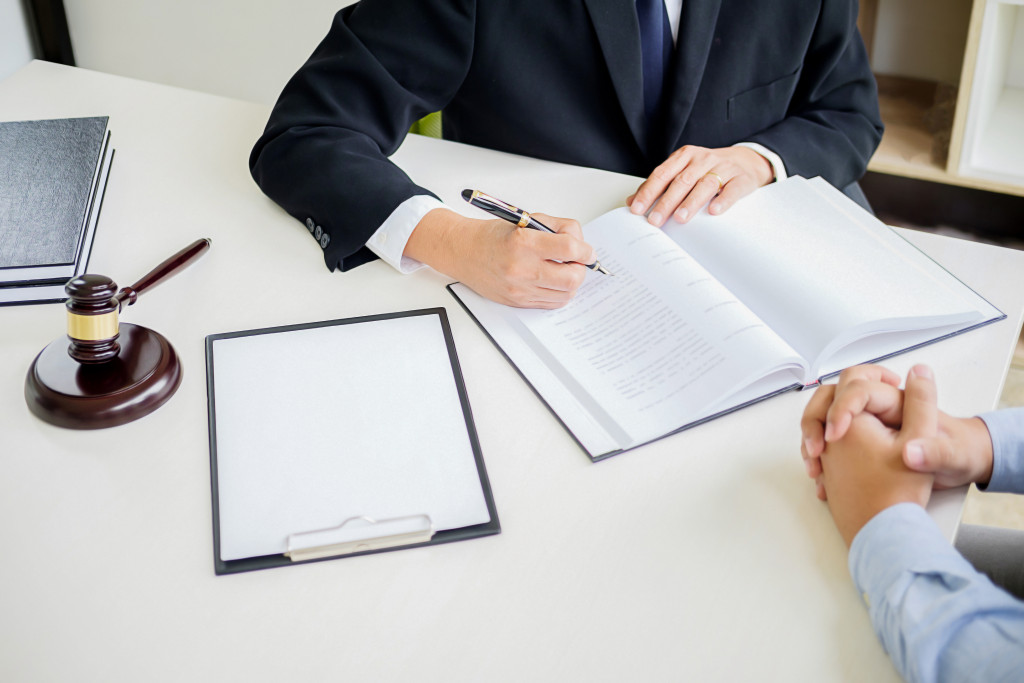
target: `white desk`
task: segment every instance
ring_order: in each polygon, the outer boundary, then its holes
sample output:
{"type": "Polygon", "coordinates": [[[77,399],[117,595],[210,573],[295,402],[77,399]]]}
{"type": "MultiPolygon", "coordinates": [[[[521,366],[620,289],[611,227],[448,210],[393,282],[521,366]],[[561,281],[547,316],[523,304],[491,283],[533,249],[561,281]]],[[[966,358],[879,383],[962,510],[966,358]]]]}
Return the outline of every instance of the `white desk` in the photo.
{"type": "MultiPolygon", "coordinates": [[[[247,173],[247,154],[269,115],[266,107],[37,62],[0,84],[0,120],[109,114],[117,152],[89,269],[125,285],[198,236],[212,237],[214,247],[197,265],[141,298],[121,319],[158,329],[175,345],[186,371],[179,393],[153,416],[110,430],[78,432],[54,428],[31,417],[21,396],[25,372],[39,349],[64,333],[64,311],[55,305],[0,309],[0,592],[0,681],[456,681],[897,680],[847,574],[845,549],[825,506],[817,501],[798,454],[798,418],[809,393],[791,393],[605,462],[592,464],[444,289],[445,278],[428,270],[403,278],[379,261],[344,274],[328,272],[305,228],[263,197],[247,173]],[[432,306],[447,306],[504,533],[468,542],[221,577],[213,573],[203,339],[211,333],[432,306]]],[[[989,410],[997,400],[1024,309],[1024,253],[916,233],[908,237],[1009,314],[1008,320],[892,360],[889,365],[902,373],[915,362],[928,362],[937,370],[943,407],[958,414],[989,410]]],[[[637,179],[515,157],[413,137],[396,156],[400,164],[457,208],[462,187],[478,187],[526,207],[586,221],[621,203],[637,179]]],[[[947,495],[933,512],[951,534],[962,500],[962,492],[947,495]]]]}

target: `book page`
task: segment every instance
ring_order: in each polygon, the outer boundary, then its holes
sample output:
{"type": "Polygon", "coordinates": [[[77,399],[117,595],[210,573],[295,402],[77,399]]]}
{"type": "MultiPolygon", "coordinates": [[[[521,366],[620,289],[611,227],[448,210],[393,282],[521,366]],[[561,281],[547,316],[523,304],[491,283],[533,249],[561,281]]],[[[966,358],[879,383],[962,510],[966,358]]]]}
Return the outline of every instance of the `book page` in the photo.
{"type": "Polygon", "coordinates": [[[448,288],[473,317],[494,343],[586,452],[594,456],[616,451],[631,441],[627,434],[601,410],[599,404],[575,383],[558,362],[545,353],[531,334],[524,334],[521,324],[500,305],[482,297],[462,283],[454,283],[448,288]]]}
{"type": "Polygon", "coordinates": [[[800,353],[811,365],[808,381],[817,377],[828,356],[844,345],[871,334],[936,328],[983,319],[984,302],[927,258],[866,212],[855,210],[870,220],[856,220],[816,190],[812,182],[796,177],[760,189],[718,217],[702,213],[687,225],[670,223],[664,231],[705,266],[800,353]]]}
{"type": "Polygon", "coordinates": [[[614,276],[591,274],[572,302],[563,308],[551,311],[501,308],[510,327],[526,340],[543,362],[571,387],[601,424],[609,425],[623,447],[655,438],[687,424],[723,396],[779,368],[791,369],[782,386],[794,383],[801,373],[799,356],[697,262],[644,220],[621,208],[585,226],[585,236],[597,250],[600,261],[614,276]]]}

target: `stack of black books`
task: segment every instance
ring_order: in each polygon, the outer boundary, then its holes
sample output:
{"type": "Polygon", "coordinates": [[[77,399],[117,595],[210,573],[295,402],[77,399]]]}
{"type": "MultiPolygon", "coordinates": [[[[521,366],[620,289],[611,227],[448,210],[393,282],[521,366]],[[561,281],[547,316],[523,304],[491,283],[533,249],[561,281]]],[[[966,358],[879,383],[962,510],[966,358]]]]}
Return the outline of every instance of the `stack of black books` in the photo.
{"type": "Polygon", "coordinates": [[[65,119],[9,122],[0,122],[0,305],[65,301],[64,284],[86,271],[113,155],[107,117],[65,119]]]}

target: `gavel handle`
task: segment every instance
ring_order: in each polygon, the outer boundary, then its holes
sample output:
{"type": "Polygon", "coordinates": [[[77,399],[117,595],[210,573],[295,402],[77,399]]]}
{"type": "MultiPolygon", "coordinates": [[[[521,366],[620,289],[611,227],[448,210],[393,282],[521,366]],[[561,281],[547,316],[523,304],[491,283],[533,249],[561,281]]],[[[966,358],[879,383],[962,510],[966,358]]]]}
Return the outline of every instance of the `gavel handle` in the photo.
{"type": "Polygon", "coordinates": [[[207,238],[202,238],[165,260],[135,283],[122,289],[114,296],[121,308],[134,304],[142,293],[176,274],[198,258],[210,248],[212,241],[207,238]]]}

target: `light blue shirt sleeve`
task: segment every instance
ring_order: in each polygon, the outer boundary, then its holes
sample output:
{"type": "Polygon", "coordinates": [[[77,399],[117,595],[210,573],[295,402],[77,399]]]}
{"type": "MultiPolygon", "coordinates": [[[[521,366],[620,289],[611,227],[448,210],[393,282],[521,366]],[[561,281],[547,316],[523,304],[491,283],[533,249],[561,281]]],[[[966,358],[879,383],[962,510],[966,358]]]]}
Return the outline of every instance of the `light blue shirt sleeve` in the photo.
{"type": "Polygon", "coordinates": [[[1024,494],[1024,407],[1017,407],[983,414],[978,416],[985,422],[991,436],[993,445],[993,472],[989,483],[980,489],[991,492],[1011,492],[1024,494]]]}
{"type": "Polygon", "coordinates": [[[920,506],[908,502],[888,508],[874,517],[855,537],[849,556],[850,571],[869,608],[872,624],[899,673],[908,681],[1024,681],[1024,605],[990,582],[954,549],[920,506]]]}
{"type": "MultiPolygon", "coordinates": [[[[978,571],[949,544],[921,506],[906,502],[884,510],[863,527],[852,542],[849,559],[850,571],[868,606],[873,625],[898,671],[907,681],[1024,681],[1024,605],[996,586],[978,571]]],[[[982,415],[992,437],[994,454],[993,475],[987,490],[1024,492],[1024,408],[999,411],[982,415]]]]}

